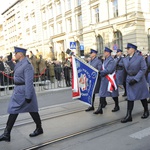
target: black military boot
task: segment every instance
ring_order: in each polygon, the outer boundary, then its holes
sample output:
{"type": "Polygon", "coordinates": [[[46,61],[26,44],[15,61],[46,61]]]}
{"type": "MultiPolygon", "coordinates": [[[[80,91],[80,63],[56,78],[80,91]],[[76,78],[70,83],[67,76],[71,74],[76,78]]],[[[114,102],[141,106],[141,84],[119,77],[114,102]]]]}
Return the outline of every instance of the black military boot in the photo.
{"type": "Polygon", "coordinates": [[[142,116],[140,117],[143,119],[144,119],[148,118],[149,114],[148,106],[147,99],[143,99],[145,100],[141,100],[141,102],[144,108],[144,112],[142,116]]]}
{"type": "Polygon", "coordinates": [[[144,110],[144,112],[142,116],[140,117],[143,119],[144,119],[148,118],[149,114],[149,111],[148,110],[144,110]]]}
{"type": "Polygon", "coordinates": [[[103,101],[102,108],[105,108],[107,104],[106,97],[103,101]]]}
{"type": "Polygon", "coordinates": [[[127,95],[125,92],[122,96],[122,97],[126,97],[127,95]]]}
{"type": "Polygon", "coordinates": [[[125,118],[121,120],[121,124],[122,123],[132,122],[132,112],[134,104],[134,101],[128,101],[127,106],[128,104],[127,109],[127,114],[125,118]]]}
{"type": "Polygon", "coordinates": [[[114,112],[121,110],[120,109],[118,102],[118,97],[113,97],[114,103],[115,101],[115,106],[113,110],[111,111],[114,112]]]}
{"type": "Polygon", "coordinates": [[[18,114],[10,114],[8,118],[6,127],[3,134],[0,136],[0,141],[3,141],[10,142],[11,139],[10,134],[11,131],[16,119],[17,119],[18,114]]]}
{"type": "Polygon", "coordinates": [[[29,134],[30,137],[34,137],[39,135],[42,134],[43,134],[43,130],[40,124],[38,127],[37,125],[37,127],[33,133],[29,134]]]}
{"type": "Polygon", "coordinates": [[[30,112],[30,114],[36,124],[36,128],[34,132],[28,135],[31,137],[34,137],[39,135],[42,134],[43,134],[43,130],[41,124],[41,120],[38,112],[30,112]]]}
{"type": "Polygon", "coordinates": [[[95,98],[95,94],[93,94],[92,102],[92,106],[89,107],[84,111],[88,112],[89,111],[93,111],[94,109],[94,104],[95,98]]]}
{"type": "Polygon", "coordinates": [[[88,112],[89,111],[93,111],[94,109],[94,107],[89,107],[84,111],[88,112]]]}
{"type": "Polygon", "coordinates": [[[8,127],[6,127],[3,134],[0,136],[0,141],[3,141],[10,142],[10,131],[8,127]]]}
{"type": "Polygon", "coordinates": [[[93,114],[103,114],[102,105],[103,107],[104,101],[104,97],[100,97],[99,107],[98,108],[93,114]]]}

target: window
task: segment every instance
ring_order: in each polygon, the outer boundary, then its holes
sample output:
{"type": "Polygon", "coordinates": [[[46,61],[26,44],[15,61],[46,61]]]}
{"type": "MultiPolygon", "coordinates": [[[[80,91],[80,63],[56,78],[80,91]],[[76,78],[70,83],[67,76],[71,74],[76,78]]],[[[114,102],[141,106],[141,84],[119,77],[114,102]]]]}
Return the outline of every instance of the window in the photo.
{"type": "Polygon", "coordinates": [[[97,8],[99,7],[95,8],[95,22],[98,23],[99,21],[99,8],[97,8]]]}
{"type": "Polygon", "coordinates": [[[97,5],[96,7],[92,7],[91,12],[92,23],[98,23],[100,21],[99,16],[99,7],[97,5]]]}
{"type": "Polygon", "coordinates": [[[59,2],[58,1],[56,5],[57,11],[57,15],[60,15],[61,13],[61,3],[59,2]]]}
{"type": "Polygon", "coordinates": [[[115,33],[114,31],[114,43],[112,44],[116,45],[116,47],[123,50],[123,44],[122,39],[122,35],[120,31],[116,31],[115,33]]]}
{"type": "Polygon", "coordinates": [[[49,18],[52,18],[53,16],[53,12],[52,5],[49,5],[48,8],[48,14],[49,18]]]}
{"type": "Polygon", "coordinates": [[[148,30],[148,51],[150,54],[150,27],[148,30]]]}
{"type": "Polygon", "coordinates": [[[97,43],[98,53],[102,54],[103,52],[104,47],[103,46],[103,40],[102,36],[99,35],[99,37],[98,35],[96,39],[97,43]]]}
{"type": "Polygon", "coordinates": [[[36,24],[35,13],[33,13],[35,12],[31,13],[30,17],[31,15],[30,20],[32,25],[35,24],[36,24]]]}
{"type": "Polygon", "coordinates": [[[81,29],[82,27],[82,15],[80,15],[82,14],[78,15],[78,29],[81,29]]]}
{"type": "Polygon", "coordinates": [[[43,22],[46,21],[46,17],[45,8],[43,8],[42,11],[42,18],[43,22]]]}
{"type": "Polygon", "coordinates": [[[118,0],[114,0],[112,1],[113,5],[113,11],[114,17],[118,17],[118,0]]]}
{"type": "Polygon", "coordinates": [[[32,29],[32,35],[33,41],[36,41],[37,37],[36,33],[36,29],[32,29]]]}
{"type": "Polygon", "coordinates": [[[71,0],[67,0],[67,10],[70,10],[71,8],[71,0]]]}
{"type": "Polygon", "coordinates": [[[72,32],[72,19],[70,18],[68,19],[67,20],[67,32],[72,32]]]}
{"type": "Polygon", "coordinates": [[[81,5],[81,0],[77,0],[77,4],[78,6],[81,5]]]}
{"type": "Polygon", "coordinates": [[[53,36],[54,34],[54,26],[52,24],[50,27],[50,35],[53,36]]]}
{"type": "Polygon", "coordinates": [[[63,33],[62,32],[62,22],[59,22],[57,25],[57,34],[63,33]]]}
{"type": "Polygon", "coordinates": [[[43,39],[47,39],[48,38],[47,27],[45,27],[47,26],[43,27],[43,39]]]}

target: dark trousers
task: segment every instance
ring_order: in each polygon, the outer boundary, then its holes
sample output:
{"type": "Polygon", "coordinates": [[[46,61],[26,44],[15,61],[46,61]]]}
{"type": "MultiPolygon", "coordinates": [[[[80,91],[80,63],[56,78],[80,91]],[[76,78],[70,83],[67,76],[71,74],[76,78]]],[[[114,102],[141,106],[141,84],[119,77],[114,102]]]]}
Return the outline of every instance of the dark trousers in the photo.
{"type": "Polygon", "coordinates": [[[124,91],[124,95],[127,95],[126,88],[126,81],[123,82],[124,91]]]}
{"type": "MultiPolygon", "coordinates": [[[[141,102],[145,112],[146,111],[148,110],[148,106],[147,99],[142,99],[141,102]]],[[[132,112],[134,105],[134,101],[128,101],[127,105],[127,109],[132,112]]]]}
{"type": "MultiPolygon", "coordinates": [[[[12,129],[12,127],[13,127],[16,120],[19,114],[10,114],[8,118],[8,120],[6,124],[8,126],[6,126],[9,132],[10,133],[12,129]]],[[[29,112],[36,125],[36,129],[37,128],[41,127],[41,120],[38,112],[29,112]]]]}
{"type": "Polygon", "coordinates": [[[70,77],[69,76],[65,76],[66,87],[67,86],[71,86],[70,81],[70,77]]]}

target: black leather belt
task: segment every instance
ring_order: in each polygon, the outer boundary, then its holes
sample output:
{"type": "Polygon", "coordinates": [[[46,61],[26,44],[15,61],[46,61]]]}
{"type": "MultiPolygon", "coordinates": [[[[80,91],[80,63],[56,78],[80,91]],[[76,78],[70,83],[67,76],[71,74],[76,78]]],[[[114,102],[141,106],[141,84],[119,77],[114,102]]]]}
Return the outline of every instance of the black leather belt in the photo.
{"type": "Polygon", "coordinates": [[[13,83],[16,85],[25,85],[25,83],[13,83]]]}
{"type": "Polygon", "coordinates": [[[136,76],[138,74],[134,73],[127,73],[127,75],[132,76],[136,76]]]}
{"type": "Polygon", "coordinates": [[[116,70],[122,70],[125,69],[121,66],[118,66],[117,65],[116,70]]]}

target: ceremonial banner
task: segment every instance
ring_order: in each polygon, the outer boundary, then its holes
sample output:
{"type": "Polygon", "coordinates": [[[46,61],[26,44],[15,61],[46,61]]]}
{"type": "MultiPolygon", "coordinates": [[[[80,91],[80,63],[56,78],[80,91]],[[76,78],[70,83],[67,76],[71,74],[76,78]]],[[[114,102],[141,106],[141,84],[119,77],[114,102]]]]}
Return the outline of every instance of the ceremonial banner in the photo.
{"type": "Polygon", "coordinates": [[[94,90],[96,85],[98,74],[98,70],[97,70],[93,67],[87,63],[85,62],[80,58],[76,56],[72,56],[72,65],[73,71],[72,84],[73,100],[74,98],[78,98],[83,102],[88,103],[86,104],[91,105],[92,103],[92,98],[94,90]]]}

